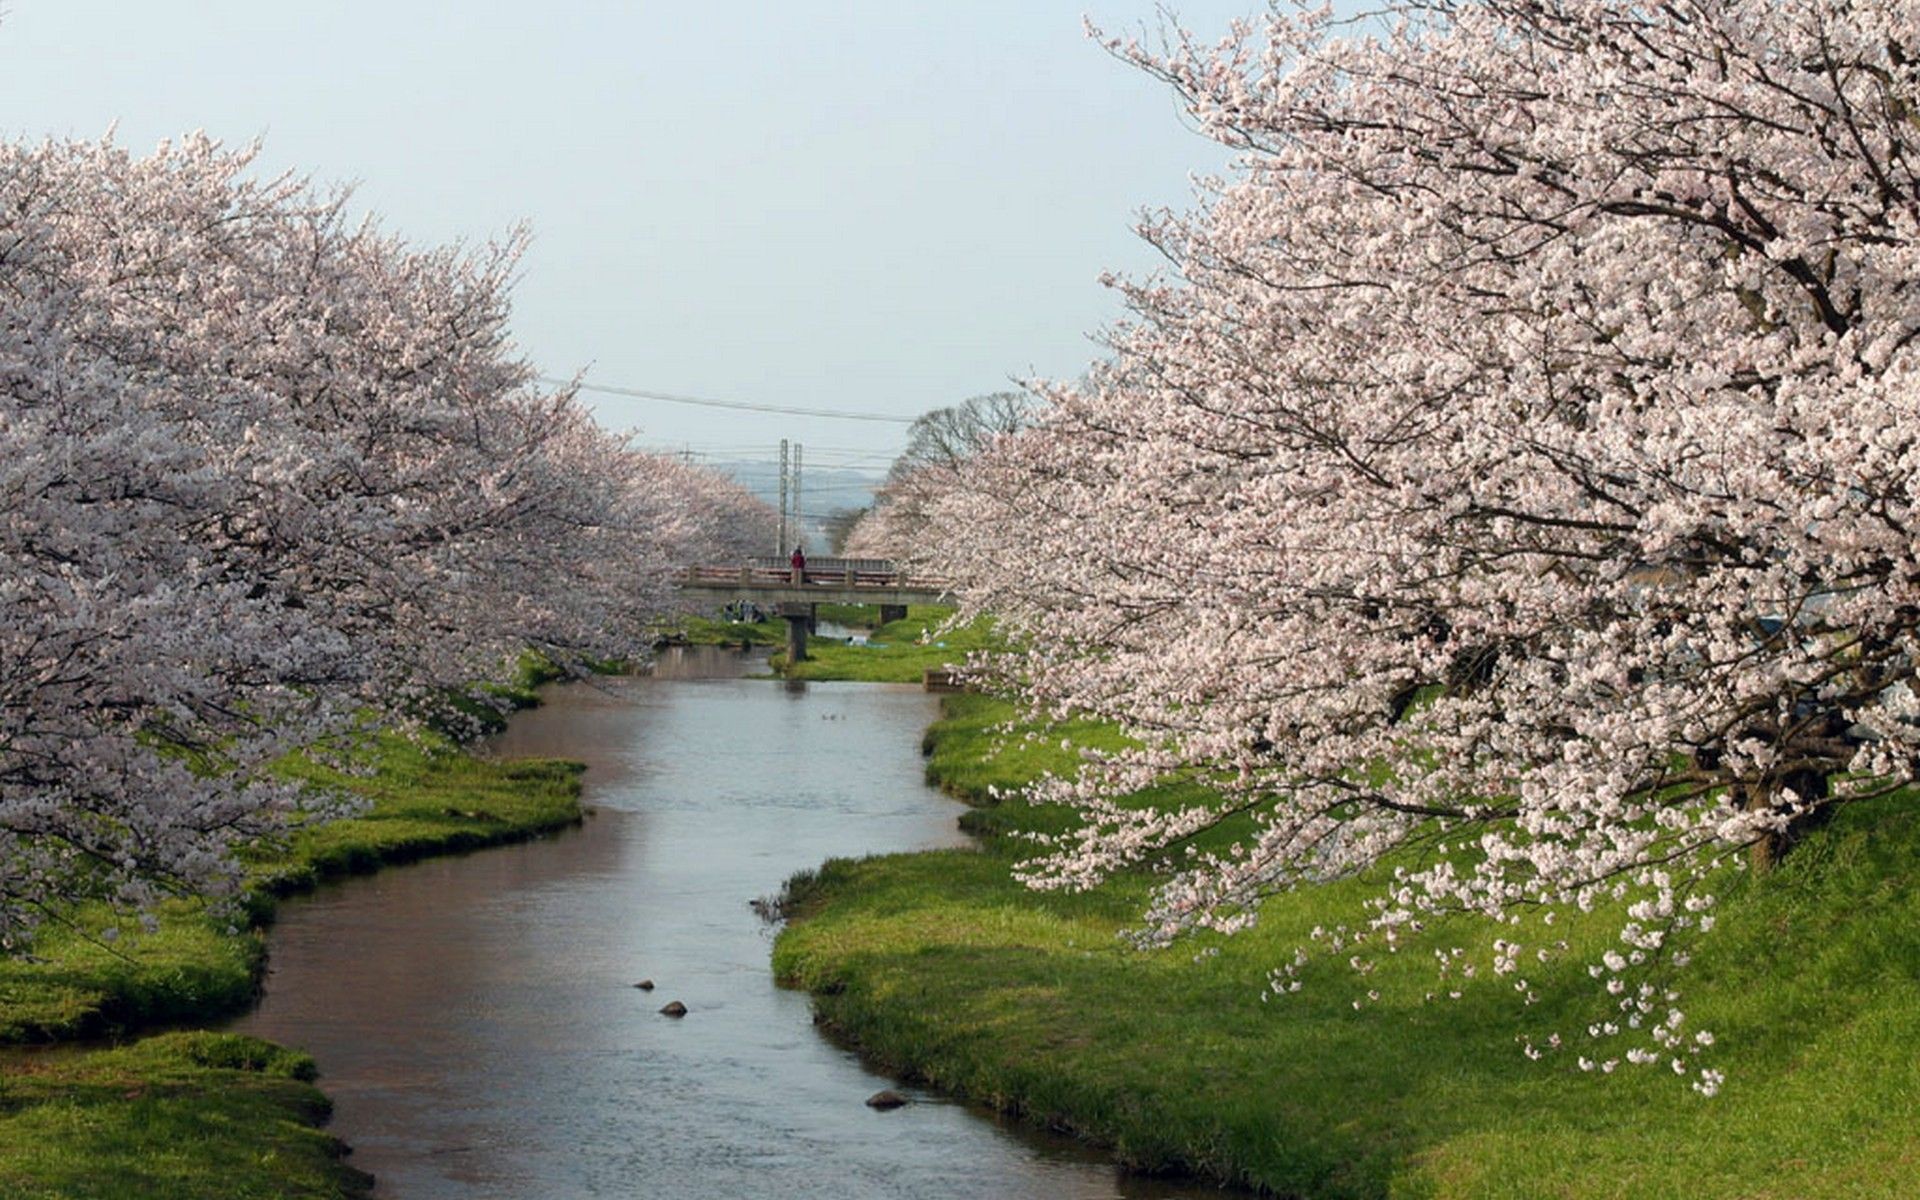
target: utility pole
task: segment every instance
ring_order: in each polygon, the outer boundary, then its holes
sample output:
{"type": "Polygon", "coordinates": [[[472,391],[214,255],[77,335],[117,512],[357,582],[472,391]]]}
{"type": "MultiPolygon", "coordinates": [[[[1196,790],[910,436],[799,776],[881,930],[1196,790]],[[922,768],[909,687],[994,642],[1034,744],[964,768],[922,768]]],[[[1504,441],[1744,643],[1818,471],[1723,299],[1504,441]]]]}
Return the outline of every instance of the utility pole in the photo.
{"type": "Polygon", "coordinates": [[[803,511],[801,499],[802,491],[802,458],[803,446],[796,442],[793,449],[792,503],[794,540],[797,544],[803,540],[802,532],[804,528],[803,511]]]}
{"type": "Polygon", "coordinates": [[[788,551],[788,528],[790,470],[789,459],[789,441],[783,438],[780,443],[779,508],[778,543],[775,550],[777,555],[784,556],[788,551]]]}

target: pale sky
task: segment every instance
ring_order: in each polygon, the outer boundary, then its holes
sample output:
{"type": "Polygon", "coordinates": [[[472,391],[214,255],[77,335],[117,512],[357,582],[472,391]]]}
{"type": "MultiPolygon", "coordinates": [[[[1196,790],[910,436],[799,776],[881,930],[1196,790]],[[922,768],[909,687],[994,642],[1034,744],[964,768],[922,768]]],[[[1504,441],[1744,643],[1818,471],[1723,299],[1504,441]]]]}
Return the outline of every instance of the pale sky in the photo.
{"type": "MultiPolygon", "coordinates": [[[[1189,206],[1192,174],[1220,171],[1225,154],[1191,131],[1165,88],[1107,55],[1082,33],[1082,13],[1115,33],[1159,26],[1152,0],[1070,0],[712,4],[559,0],[511,4],[490,0],[0,0],[0,129],[7,137],[96,136],[117,124],[119,141],[135,150],[195,128],[232,143],[265,138],[264,164],[358,184],[358,203],[417,244],[483,238],[525,220],[535,233],[514,305],[517,340],[542,370],[615,386],[761,403],[911,416],[1031,376],[1074,377],[1100,352],[1088,337],[1120,313],[1102,271],[1148,272],[1155,261],[1131,230],[1142,207],[1189,206]]],[[[782,436],[806,443],[808,465],[884,466],[900,444],[904,426],[710,410],[590,395],[604,425],[641,430],[644,442],[723,457],[768,458],[782,436]]],[[[1209,39],[1264,0],[1188,0],[1172,7],[1209,39]]]]}

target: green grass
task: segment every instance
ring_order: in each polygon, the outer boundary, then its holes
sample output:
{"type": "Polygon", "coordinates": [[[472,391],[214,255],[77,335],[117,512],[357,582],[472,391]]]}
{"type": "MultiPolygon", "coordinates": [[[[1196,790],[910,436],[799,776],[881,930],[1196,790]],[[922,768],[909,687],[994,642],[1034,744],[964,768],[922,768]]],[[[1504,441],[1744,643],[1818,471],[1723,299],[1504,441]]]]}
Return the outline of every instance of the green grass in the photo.
{"type": "Polygon", "coordinates": [[[257,888],[281,896],[329,879],[434,855],[462,852],[524,839],[579,822],[580,764],[555,760],[497,761],[476,757],[442,743],[419,743],[383,734],[373,749],[375,769],[367,776],[348,775],[307,764],[301,770],[323,784],[353,792],[369,804],[360,816],[316,825],[298,832],[283,849],[261,853],[254,867],[257,888]]]}
{"type": "MultiPolygon", "coordinates": [[[[287,763],[287,773],[356,794],[366,806],[358,816],[301,829],[277,845],[255,847],[245,856],[249,882],[241,902],[218,909],[184,899],[161,906],[153,931],[121,930],[125,922],[103,907],[82,907],[43,931],[30,956],[0,959],[0,1044],[122,1036],[158,1024],[206,1021],[240,1010],[255,996],[264,963],[263,923],[271,919],[274,899],[334,878],[425,857],[521,840],[576,823],[580,817],[578,764],[537,760],[496,762],[474,757],[441,738],[413,741],[382,734],[356,754],[360,769],[350,775],[303,758],[287,763]]],[[[315,1128],[327,1113],[325,1098],[310,1086],[311,1060],[256,1040],[200,1032],[165,1034],[115,1049],[0,1050],[0,1196],[226,1200],[255,1197],[354,1197],[364,1193],[364,1178],[338,1161],[338,1143],[315,1128]]]]}
{"type": "Polygon", "coordinates": [[[906,618],[872,629],[868,645],[852,645],[832,639],[810,638],[808,648],[809,660],[789,665],[783,652],[770,657],[772,667],[789,678],[873,682],[921,682],[926,671],[964,662],[969,652],[997,645],[989,625],[979,622],[942,633],[935,632],[953,611],[942,606],[910,606],[906,618]]]}
{"type": "Polygon", "coordinates": [[[101,934],[124,923],[104,907],[88,906],[41,932],[31,957],[0,958],[0,1043],[38,1042],[110,1035],[139,1026],[190,1020],[239,1010],[252,1000],[265,956],[262,937],[211,915],[203,904],[175,900],[161,907],[156,930],[105,942],[101,934]]]}
{"type": "MultiPolygon", "coordinates": [[[[1030,893],[1009,878],[1022,830],[1061,828],[1062,815],[1012,801],[982,808],[973,823],[991,836],[981,849],[832,862],[793,885],[797,919],[776,942],[776,973],[814,993],[818,1013],[882,1062],[923,1081],[1102,1141],[1142,1170],[1182,1170],[1301,1197],[1898,1197],[1920,1192],[1920,800],[1910,796],[1845,812],[1766,877],[1726,879],[1721,923],[1679,979],[1694,1025],[1714,1029],[1726,1090],[1704,1100],[1664,1068],[1629,1068],[1602,1080],[1574,1068],[1598,1000],[1582,966],[1612,942],[1613,914],[1512,931],[1523,942],[1568,937],[1573,953],[1525,971],[1542,1002],[1522,1010],[1508,980],[1470,983],[1459,1000],[1434,999],[1433,949],[1485,941],[1485,928],[1435,928],[1359,983],[1338,953],[1316,957],[1298,994],[1261,1002],[1266,970],[1288,960],[1314,927],[1358,923],[1366,880],[1307,889],[1269,901],[1255,930],[1154,952],[1131,950],[1115,936],[1139,914],[1148,881],[1130,875],[1089,894],[1030,893]],[[1518,1031],[1573,1033],[1570,1050],[1532,1063],[1515,1044],[1518,1031]],[[1370,987],[1380,1001],[1352,1005],[1370,987]]],[[[959,695],[928,738],[930,778],[967,799],[1071,764],[1058,739],[1112,744],[1113,731],[1082,726],[1005,744],[994,729],[1012,713],[1000,700],[959,695]]]]}
{"type": "Polygon", "coordinates": [[[522,839],[575,823],[580,818],[577,764],[549,761],[494,762],[473,757],[440,740],[418,743],[383,734],[366,749],[367,775],[345,775],[306,762],[289,765],[289,772],[340,787],[366,802],[362,815],[301,830],[280,846],[258,847],[248,855],[249,887],[239,911],[212,909],[202,902],[174,901],[161,906],[153,932],[142,932],[103,907],[90,906],[66,914],[42,932],[29,957],[0,958],[0,1043],[103,1036],[143,1026],[223,1015],[245,1006],[253,997],[263,959],[263,936],[254,923],[270,919],[272,899],[335,877],[374,870],[383,865],[522,839]],[[109,943],[103,937],[110,929],[121,935],[109,943]]]}
{"type": "Polygon", "coordinates": [[[744,643],[757,646],[783,645],[787,636],[785,622],[776,617],[757,622],[737,622],[694,616],[683,616],[661,631],[659,645],[740,645],[744,643]]]}
{"type": "Polygon", "coordinates": [[[315,1077],[311,1058],[256,1039],[228,1034],[177,1031],[107,1051],[9,1051],[0,1056],[0,1194],[15,1200],[207,1200],[211,1198],[344,1198],[364,1195],[371,1179],[340,1162],[341,1144],[318,1128],[329,1112],[328,1100],[309,1082],[315,1077]]]}
{"type": "MultiPolygon", "coordinates": [[[[541,685],[564,678],[568,672],[535,650],[525,650],[520,656],[510,679],[502,683],[483,683],[464,690],[445,688],[424,705],[419,715],[427,725],[443,736],[456,740],[495,733],[504,729],[510,713],[538,705],[537,690],[541,685]]],[[[593,664],[602,673],[620,673],[621,663],[593,664]]]]}
{"type": "Polygon", "coordinates": [[[814,611],[818,620],[835,623],[849,628],[872,629],[880,625],[880,606],[867,604],[845,604],[822,603],[815,605],[814,611]]]}

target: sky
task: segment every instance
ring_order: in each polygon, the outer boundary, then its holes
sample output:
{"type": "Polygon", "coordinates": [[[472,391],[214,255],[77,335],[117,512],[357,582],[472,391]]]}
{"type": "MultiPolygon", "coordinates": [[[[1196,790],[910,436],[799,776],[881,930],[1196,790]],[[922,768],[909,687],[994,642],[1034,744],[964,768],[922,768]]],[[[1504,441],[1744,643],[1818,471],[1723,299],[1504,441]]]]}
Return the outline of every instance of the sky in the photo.
{"type": "MultiPolygon", "coordinates": [[[[1114,34],[1159,28],[1153,0],[989,0],[715,3],[453,0],[0,0],[0,133],[13,138],[114,136],[135,150],[196,129],[233,144],[263,138],[262,166],[356,185],[356,203],[417,244],[483,240],[526,222],[534,237],[515,292],[514,331],[522,351],[546,373],[643,391],[905,418],[1028,378],[1073,378],[1101,353],[1092,336],[1122,313],[1101,273],[1146,274],[1157,260],[1132,231],[1143,208],[1192,206],[1192,177],[1224,169],[1226,153],[1194,133],[1165,87],[1109,56],[1083,32],[1083,15],[1114,34]]],[[[782,438],[805,444],[807,464],[883,468],[903,443],[904,424],[729,411],[589,393],[597,418],[650,444],[716,459],[772,459],[782,438]]],[[[1211,40],[1264,0],[1191,0],[1173,6],[1184,24],[1211,40]]]]}

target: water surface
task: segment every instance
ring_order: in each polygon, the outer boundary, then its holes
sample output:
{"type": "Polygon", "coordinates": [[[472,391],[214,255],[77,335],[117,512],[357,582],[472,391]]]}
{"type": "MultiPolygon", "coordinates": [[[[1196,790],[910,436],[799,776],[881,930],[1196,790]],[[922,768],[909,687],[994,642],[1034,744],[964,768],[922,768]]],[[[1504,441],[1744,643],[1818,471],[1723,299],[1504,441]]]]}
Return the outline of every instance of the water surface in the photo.
{"type": "Polygon", "coordinates": [[[1072,1143],[1004,1127],[978,1110],[906,1087],[917,1103],[889,1114],[866,1109],[864,1098],[891,1083],[813,1029],[807,997],[774,986],[767,963],[772,931],[748,905],[828,856],[965,844],[954,824],[958,806],[923,785],[917,743],[935,702],[917,688],[744,679],[746,659],[697,647],[665,655],[655,677],[549,689],[544,707],[515,716],[495,753],[570,757],[587,762],[586,799],[595,812],[581,829],[540,841],[386,871],[285,903],[271,937],[271,970],[264,1002],[236,1028],[310,1050],[337,1105],[333,1128],[391,1200],[610,1197],[1028,1197],[1067,1200],[1221,1195],[1215,1191],[1126,1178],[1096,1154],[1072,1143]],[[656,1011],[671,999],[690,1010],[678,1021],[656,1011]]]}

